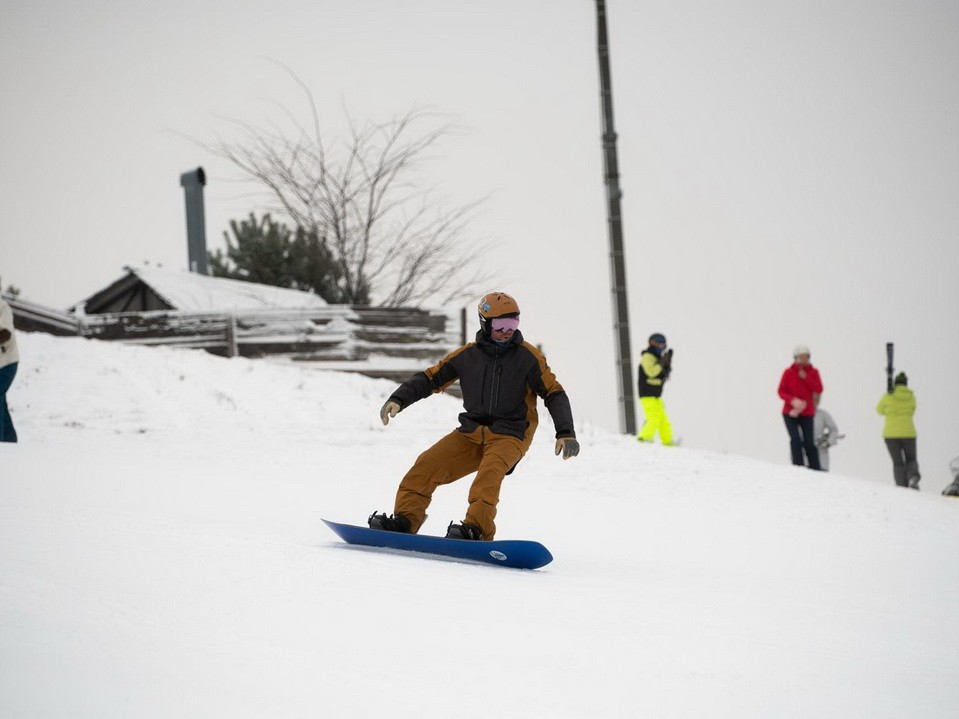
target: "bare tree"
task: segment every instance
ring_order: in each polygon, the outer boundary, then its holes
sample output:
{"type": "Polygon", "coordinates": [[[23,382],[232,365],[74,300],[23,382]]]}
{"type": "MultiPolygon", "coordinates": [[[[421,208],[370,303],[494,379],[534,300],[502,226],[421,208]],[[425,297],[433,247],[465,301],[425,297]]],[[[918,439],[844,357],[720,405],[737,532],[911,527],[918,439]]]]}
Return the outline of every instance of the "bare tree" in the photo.
{"type": "Polygon", "coordinates": [[[266,186],[274,206],[269,208],[326,239],[338,266],[340,295],[345,303],[366,304],[417,306],[428,300],[444,304],[477,292],[477,284],[486,280],[480,267],[481,248],[466,245],[464,233],[478,202],[448,209],[432,202],[429,190],[418,187],[413,178],[429,149],[454,128],[449,123],[437,127],[434,115],[414,109],[389,122],[360,124],[347,114],[349,135],[346,141],[327,148],[320,127],[318,108],[311,92],[299,77],[283,66],[305,93],[311,116],[310,128],[305,127],[286,106],[279,106],[294,129],[291,133],[274,123],[267,129],[235,119],[229,119],[241,132],[240,141],[228,142],[218,136],[215,143],[198,143],[240,169],[246,177],[266,186]]]}

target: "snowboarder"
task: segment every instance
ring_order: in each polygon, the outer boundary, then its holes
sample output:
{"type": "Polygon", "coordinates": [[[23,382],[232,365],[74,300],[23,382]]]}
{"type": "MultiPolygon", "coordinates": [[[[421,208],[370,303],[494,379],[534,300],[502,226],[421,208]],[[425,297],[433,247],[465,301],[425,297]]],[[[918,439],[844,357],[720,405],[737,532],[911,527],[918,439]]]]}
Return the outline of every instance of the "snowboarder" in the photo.
{"type": "Polygon", "coordinates": [[[814,419],[814,435],[822,471],[829,471],[829,448],[835,446],[844,435],[840,434],[838,427],[830,414],[821,407],[817,407],[814,419]]]}
{"type": "Polygon", "coordinates": [[[811,353],[806,345],[797,345],[793,353],[794,363],[783,372],[777,393],[784,402],[782,414],[789,435],[792,465],[803,466],[807,463],[810,469],[821,470],[819,453],[815,443],[814,426],[814,417],[823,387],[819,372],[810,362],[811,353]],[[805,451],[806,463],[803,456],[805,451]]]}
{"type": "Polygon", "coordinates": [[[667,349],[666,337],[661,333],[654,333],[649,336],[648,347],[642,352],[638,372],[638,391],[645,418],[644,423],[637,437],[638,441],[651,443],[658,432],[663,445],[674,445],[671,423],[667,415],[662,395],[665,383],[669,378],[671,370],[672,349],[667,349]]]}
{"type": "Polygon", "coordinates": [[[0,298],[0,442],[17,442],[17,435],[7,405],[6,395],[17,372],[19,357],[12,310],[7,302],[0,298]]]}
{"type": "Polygon", "coordinates": [[[884,394],[876,406],[877,412],[885,416],[883,435],[888,450],[892,459],[894,479],[897,486],[919,489],[920,475],[917,458],[917,434],[913,419],[916,408],[916,400],[913,391],[908,388],[908,379],[905,372],[900,372],[895,378],[893,392],[884,394]]]}
{"type": "Polygon", "coordinates": [[[519,328],[521,312],[516,301],[504,292],[491,292],[481,299],[478,307],[480,327],[475,341],[456,349],[433,366],[412,376],[397,388],[383,406],[379,415],[384,425],[411,404],[443,390],[459,378],[465,411],[459,415],[460,426],[421,454],[399,484],[392,516],[373,512],[368,521],[370,528],[416,534],[425,518],[434,490],[476,471],[468,496],[469,505],[462,523],[449,523],[447,538],[493,540],[496,529],[494,521],[503,477],[511,473],[529,448],[538,423],[536,396],[542,398],[556,428],[555,454],[568,459],[579,453],[569,399],[539,349],[524,340],[519,328]]]}

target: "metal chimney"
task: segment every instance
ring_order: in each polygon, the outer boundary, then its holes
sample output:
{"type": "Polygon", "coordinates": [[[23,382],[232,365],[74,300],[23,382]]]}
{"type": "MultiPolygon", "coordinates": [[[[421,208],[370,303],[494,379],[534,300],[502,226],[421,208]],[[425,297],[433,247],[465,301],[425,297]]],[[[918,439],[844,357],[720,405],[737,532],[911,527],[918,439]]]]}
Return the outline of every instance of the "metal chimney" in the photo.
{"type": "Polygon", "coordinates": [[[206,183],[205,172],[201,166],[193,170],[180,175],[180,184],[184,188],[186,209],[188,252],[189,267],[190,271],[206,275],[208,274],[203,189],[206,183]]]}

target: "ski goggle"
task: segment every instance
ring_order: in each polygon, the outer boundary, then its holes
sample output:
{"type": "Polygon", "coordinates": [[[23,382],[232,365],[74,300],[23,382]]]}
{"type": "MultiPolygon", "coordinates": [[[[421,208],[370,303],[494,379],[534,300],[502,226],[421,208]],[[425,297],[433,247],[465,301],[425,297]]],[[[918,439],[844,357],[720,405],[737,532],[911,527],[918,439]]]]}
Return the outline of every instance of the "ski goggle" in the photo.
{"type": "Polygon", "coordinates": [[[509,317],[505,317],[503,318],[496,318],[491,320],[491,327],[493,331],[503,332],[512,330],[515,331],[519,326],[519,318],[509,317]]]}

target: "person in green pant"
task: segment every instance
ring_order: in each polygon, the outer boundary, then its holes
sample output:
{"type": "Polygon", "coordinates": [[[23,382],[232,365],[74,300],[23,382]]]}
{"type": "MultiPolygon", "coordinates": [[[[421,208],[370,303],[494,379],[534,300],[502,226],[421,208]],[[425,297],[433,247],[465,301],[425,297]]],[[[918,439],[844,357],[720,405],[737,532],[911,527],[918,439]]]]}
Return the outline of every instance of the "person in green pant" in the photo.
{"type": "Polygon", "coordinates": [[[897,486],[919,489],[920,474],[917,458],[917,434],[913,419],[916,408],[916,400],[913,391],[908,388],[908,378],[904,372],[900,372],[895,378],[893,391],[882,396],[876,408],[878,413],[885,416],[883,436],[888,450],[892,459],[894,479],[897,486]]]}

